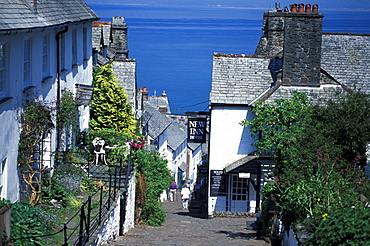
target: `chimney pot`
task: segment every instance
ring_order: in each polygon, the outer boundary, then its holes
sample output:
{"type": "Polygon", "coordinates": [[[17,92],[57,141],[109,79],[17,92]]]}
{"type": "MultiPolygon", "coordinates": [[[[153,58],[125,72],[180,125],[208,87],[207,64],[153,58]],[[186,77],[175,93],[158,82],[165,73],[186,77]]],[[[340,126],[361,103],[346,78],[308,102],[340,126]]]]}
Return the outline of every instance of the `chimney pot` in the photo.
{"type": "Polygon", "coordinates": [[[289,7],[291,7],[291,12],[297,12],[297,4],[293,4],[289,7]]]}
{"type": "Polygon", "coordinates": [[[314,4],[312,8],[312,12],[314,13],[318,13],[318,4],[314,4]]]}
{"type": "Polygon", "coordinates": [[[303,11],[304,13],[304,4],[302,3],[300,4],[298,4],[298,12],[302,13],[303,11]]]}
{"type": "Polygon", "coordinates": [[[311,4],[306,4],[305,8],[305,12],[310,13],[311,11],[311,4]]]}

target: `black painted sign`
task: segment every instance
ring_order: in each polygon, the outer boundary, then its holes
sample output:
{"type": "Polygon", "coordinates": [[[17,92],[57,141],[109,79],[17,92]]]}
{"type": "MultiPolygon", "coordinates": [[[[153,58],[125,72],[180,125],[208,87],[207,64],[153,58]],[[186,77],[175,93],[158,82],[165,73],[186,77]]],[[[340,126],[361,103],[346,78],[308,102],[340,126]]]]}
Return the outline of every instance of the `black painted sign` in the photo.
{"type": "Polygon", "coordinates": [[[205,143],[206,141],[206,132],[207,122],[207,118],[201,117],[196,117],[192,118],[188,118],[188,142],[199,143],[205,143]]]}
{"type": "Polygon", "coordinates": [[[210,196],[225,196],[226,194],[226,187],[225,176],[223,170],[211,170],[210,175],[210,196]]]}

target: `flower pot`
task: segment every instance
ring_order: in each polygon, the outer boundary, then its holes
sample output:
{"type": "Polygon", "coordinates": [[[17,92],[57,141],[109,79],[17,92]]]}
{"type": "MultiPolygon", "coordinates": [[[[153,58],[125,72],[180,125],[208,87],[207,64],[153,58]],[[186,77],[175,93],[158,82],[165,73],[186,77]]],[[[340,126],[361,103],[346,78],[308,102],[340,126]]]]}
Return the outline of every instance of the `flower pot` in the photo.
{"type": "Polygon", "coordinates": [[[281,246],[282,244],[282,242],[283,238],[279,237],[270,237],[270,245],[273,246],[281,246]]]}

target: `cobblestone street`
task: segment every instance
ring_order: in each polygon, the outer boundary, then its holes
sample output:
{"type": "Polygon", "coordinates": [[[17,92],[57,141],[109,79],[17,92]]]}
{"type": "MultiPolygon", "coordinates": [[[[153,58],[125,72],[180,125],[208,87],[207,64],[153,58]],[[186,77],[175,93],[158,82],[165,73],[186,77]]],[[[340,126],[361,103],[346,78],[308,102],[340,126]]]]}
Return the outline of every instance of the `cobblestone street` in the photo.
{"type": "Polygon", "coordinates": [[[163,203],[163,207],[167,213],[167,219],[163,227],[154,227],[143,225],[138,225],[123,236],[119,237],[114,241],[109,244],[118,246],[129,245],[145,245],[180,246],[184,245],[195,246],[219,245],[248,246],[263,246],[270,245],[260,239],[257,241],[255,231],[246,230],[246,220],[254,220],[254,218],[224,218],[202,219],[198,212],[191,213],[187,210],[183,210],[180,201],[170,202],[168,201],[163,203]]]}

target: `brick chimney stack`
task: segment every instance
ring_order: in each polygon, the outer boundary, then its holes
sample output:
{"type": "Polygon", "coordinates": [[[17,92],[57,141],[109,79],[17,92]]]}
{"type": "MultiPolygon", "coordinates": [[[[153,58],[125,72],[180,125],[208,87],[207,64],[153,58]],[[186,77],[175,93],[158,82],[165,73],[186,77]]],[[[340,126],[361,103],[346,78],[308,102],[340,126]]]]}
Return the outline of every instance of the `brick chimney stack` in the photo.
{"type": "Polygon", "coordinates": [[[257,55],[283,56],[283,64],[282,79],[283,85],[300,86],[309,86],[316,87],[320,86],[321,49],[322,35],[322,22],[323,14],[318,13],[318,7],[316,4],[312,6],[309,4],[292,4],[290,10],[280,11],[276,10],[272,11],[268,11],[264,13],[263,28],[263,33],[255,53],[257,55]]]}
{"type": "Polygon", "coordinates": [[[112,39],[111,41],[110,48],[114,51],[116,55],[116,59],[127,59],[128,57],[128,39],[127,32],[128,28],[126,23],[124,17],[113,17],[112,22],[111,31],[111,35],[112,39]]]}

